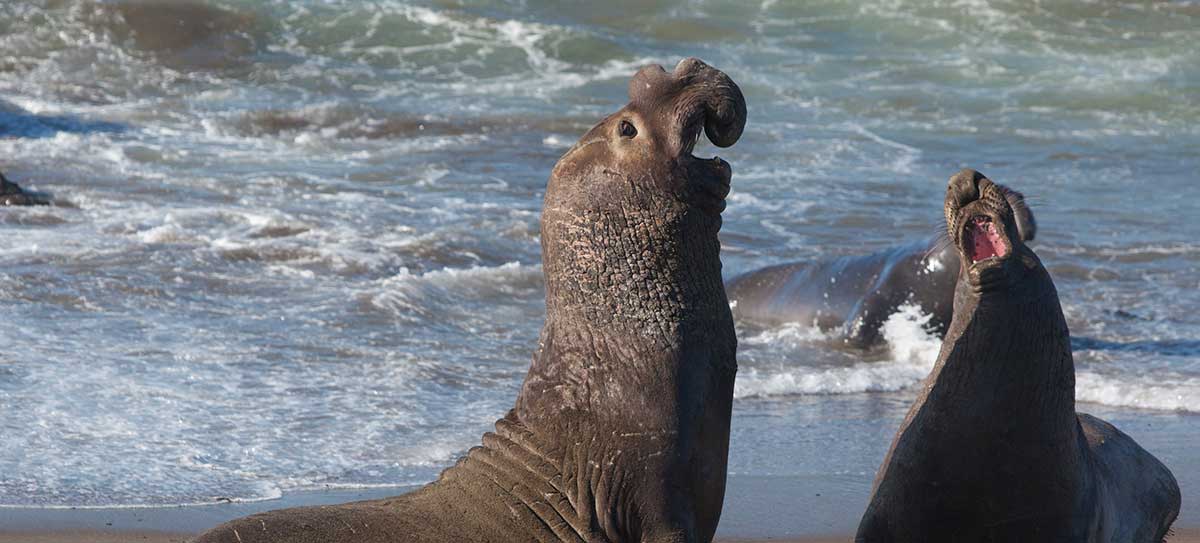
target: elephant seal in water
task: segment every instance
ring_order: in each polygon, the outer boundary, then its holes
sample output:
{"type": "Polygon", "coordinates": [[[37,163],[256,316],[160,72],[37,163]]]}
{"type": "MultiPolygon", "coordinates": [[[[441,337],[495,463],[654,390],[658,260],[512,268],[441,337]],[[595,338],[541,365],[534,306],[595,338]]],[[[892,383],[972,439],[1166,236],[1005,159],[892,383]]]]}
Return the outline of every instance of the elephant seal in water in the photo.
{"type": "Polygon", "coordinates": [[[1180,509],[1180,491],[1170,470],[1123,433],[1101,419],[1075,412],[1074,369],[1068,331],[1053,282],[1035,254],[1019,239],[1012,209],[999,186],[977,172],[966,169],[951,178],[945,202],[948,233],[962,260],[955,292],[953,321],[933,370],[901,426],[877,476],[871,500],[858,529],[857,542],[1019,541],[1024,542],[1161,542],[1180,509]]]}
{"type": "MultiPolygon", "coordinates": [[[[823,331],[838,331],[844,343],[859,348],[867,348],[881,343],[881,325],[905,303],[913,304],[930,317],[929,325],[939,337],[944,336],[951,320],[954,288],[959,268],[958,250],[942,241],[941,235],[862,256],[845,256],[823,261],[780,264],[748,272],[731,279],[727,286],[736,317],[764,323],[800,322],[811,323],[823,331]]],[[[1032,240],[1036,233],[1036,221],[1020,192],[999,186],[1016,213],[1017,227],[1023,240],[1032,240]]]]}
{"type": "Polygon", "coordinates": [[[0,206],[23,206],[48,205],[51,203],[46,198],[39,194],[22,189],[19,185],[10,181],[0,173],[0,206]]]}
{"type": "Polygon", "coordinates": [[[387,499],[334,506],[279,510],[232,521],[198,537],[199,543],[310,542],[550,541],[597,542],[708,542],[713,537],[723,502],[737,342],[720,271],[718,231],[731,176],[730,166],[719,158],[699,159],[690,154],[702,130],[719,147],[731,146],[740,136],[747,116],[743,96],[730,77],[698,60],[686,58],[669,74],[658,66],[645,67],[630,81],[630,103],[592,128],[555,166],[546,191],[541,226],[547,316],[532,363],[513,409],[476,446],[434,482],[411,493],[387,499]]]}

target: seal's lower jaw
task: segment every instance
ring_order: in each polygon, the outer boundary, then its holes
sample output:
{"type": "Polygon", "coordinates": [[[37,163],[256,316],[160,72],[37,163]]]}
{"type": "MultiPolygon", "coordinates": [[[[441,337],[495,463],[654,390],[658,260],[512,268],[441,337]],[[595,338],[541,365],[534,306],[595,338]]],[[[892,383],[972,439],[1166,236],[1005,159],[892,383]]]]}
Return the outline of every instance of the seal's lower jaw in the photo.
{"type": "Polygon", "coordinates": [[[704,131],[703,123],[697,122],[684,128],[680,138],[683,143],[678,160],[685,165],[689,188],[688,192],[692,194],[696,205],[707,212],[719,215],[726,207],[725,199],[730,192],[732,171],[729,163],[717,156],[705,159],[694,156],[694,149],[704,131]]]}
{"type": "Polygon", "coordinates": [[[731,188],[731,177],[732,173],[730,165],[721,158],[701,159],[688,155],[683,158],[686,164],[688,192],[691,196],[692,203],[707,212],[719,215],[726,208],[726,200],[731,188]]]}

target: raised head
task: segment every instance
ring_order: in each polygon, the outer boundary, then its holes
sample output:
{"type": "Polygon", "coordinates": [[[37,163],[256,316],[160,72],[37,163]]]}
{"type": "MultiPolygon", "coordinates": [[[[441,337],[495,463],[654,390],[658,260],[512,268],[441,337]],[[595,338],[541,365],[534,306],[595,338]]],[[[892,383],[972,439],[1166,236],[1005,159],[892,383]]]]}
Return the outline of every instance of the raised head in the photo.
{"type": "Polygon", "coordinates": [[[670,74],[658,65],[645,66],[636,74],[629,84],[629,103],[593,127],[560,160],[553,171],[546,196],[547,210],[565,208],[574,211],[661,208],[663,203],[674,202],[697,206],[714,213],[723,210],[731,174],[729,164],[717,157],[705,160],[691,155],[702,130],[717,147],[732,146],[741,135],[746,119],[745,101],[738,86],[725,74],[694,58],[682,60],[670,74]]]}
{"type": "Polygon", "coordinates": [[[959,281],[968,285],[972,291],[979,293],[1007,288],[1022,280],[1027,272],[1041,266],[1036,256],[1025,244],[1025,240],[1032,240],[1036,232],[1036,222],[1021,193],[994,182],[981,173],[971,169],[964,169],[950,178],[945,199],[945,213],[948,236],[959,252],[961,264],[959,281]]]}
{"type": "Polygon", "coordinates": [[[721,158],[701,159],[691,154],[702,131],[716,146],[727,147],[738,141],[746,120],[746,105],[740,89],[727,75],[692,57],[681,61],[671,73],[656,65],[643,67],[629,83],[629,103],[588,131],[556,164],[548,184],[542,220],[542,238],[549,316],[553,318],[557,309],[588,312],[588,319],[643,320],[668,316],[662,305],[698,305],[693,296],[706,295],[714,305],[726,304],[720,282],[717,233],[730,185],[731,167],[721,158]]]}

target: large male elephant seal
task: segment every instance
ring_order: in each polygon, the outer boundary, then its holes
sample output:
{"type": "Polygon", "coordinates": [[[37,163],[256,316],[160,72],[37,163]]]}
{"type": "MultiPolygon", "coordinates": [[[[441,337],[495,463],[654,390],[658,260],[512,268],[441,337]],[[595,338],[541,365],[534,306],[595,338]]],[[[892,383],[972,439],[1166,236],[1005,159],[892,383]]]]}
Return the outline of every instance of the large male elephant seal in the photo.
{"type": "MultiPolygon", "coordinates": [[[[913,304],[930,317],[928,325],[940,337],[945,334],[951,320],[954,288],[959,268],[958,252],[953,246],[943,243],[941,236],[933,236],[927,239],[893,247],[866,255],[848,256],[813,262],[798,262],[769,266],[734,277],[727,285],[730,297],[735,303],[734,313],[739,318],[769,324],[796,322],[814,325],[824,332],[836,331],[846,344],[860,348],[868,348],[882,342],[881,329],[884,322],[904,304],[913,304]]],[[[1021,193],[1001,186],[1001,190],[1016,213],[1017,228],[1023,240],[1032,240],[1036,233],[1036,222],[1021,193]]]]}
{"type": "Polygon", "coordinates": [[[1053,282],[1035,254],[1019,239],[1012,209],[1000,187],[977,172],[967,169],[951,177],[945,203],[948,233],[962,260],[955,292],[953,320],[934,368],[901,426],[877,476],[874,491],[855,538],[860,542],[1160,542],[1180,510],[1180,492],[1169,470],[1126,435],[1101,419],[1075,412],[1074,369],[1067,328],[1053,282]]]}
{"type": "Polygon", "coordinates": [[[714,534],[723,502],[737,341],[720,274],[718,231],[731,176],[730,166],[719,158],[699,159],[690,154],[702,129],[716,146],[731,146],[740,136],[747,116],[743,96],[730,77],[696,59],[685,59],[669,74],[657,65],[644,68],[630,81],[630,103],[592,128],[555,166],[546,191],[541,227],[547,316],[533,361],[513,408],[477,446],[434,482],[409,494],[383,500],[275,511],[232,521],[199,537],[198,543],[444,541],[707,542],[714,534]]]}

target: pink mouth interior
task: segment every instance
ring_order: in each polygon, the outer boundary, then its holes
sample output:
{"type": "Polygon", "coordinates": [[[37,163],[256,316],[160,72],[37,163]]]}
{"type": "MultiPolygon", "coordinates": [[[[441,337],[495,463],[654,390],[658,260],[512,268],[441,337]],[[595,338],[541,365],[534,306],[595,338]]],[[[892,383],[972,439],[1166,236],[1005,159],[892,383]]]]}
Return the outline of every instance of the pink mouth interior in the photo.
{"type": "Polygon", "coordinates": [[[1007,255],[1008,250],[994,224],[988,217],[975,217],[970,220],[967,231],[970,237],[968,248],[972,261],[976,262],[993,257],[1003,257],[1007,255]]]}

